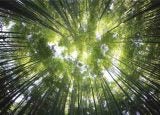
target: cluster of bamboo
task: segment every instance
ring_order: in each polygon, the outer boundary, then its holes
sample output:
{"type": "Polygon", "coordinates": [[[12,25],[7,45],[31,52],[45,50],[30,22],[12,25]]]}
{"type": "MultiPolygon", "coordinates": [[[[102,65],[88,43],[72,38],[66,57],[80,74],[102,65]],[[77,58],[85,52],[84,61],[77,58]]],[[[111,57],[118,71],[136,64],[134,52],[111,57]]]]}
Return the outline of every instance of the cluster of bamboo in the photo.
{"type": "Polygon", "coordinates": [[[160,112],[160,29],[160,0],[71,0],[0,0],[0,18],[2,21],[0,32],[0,114],[5,115],[11,114],[24,115],[28,114],[49,115],[61,115],[65,114],[76,115],[120,115],[140,115],[158,115],[160,112]],[[59,45],[66,47],[66,52],[62,56],[68,55],[77,48],[78,55],[75,60],[64,58],[57,58],[52,50],[48,45],[49,42],[53,42],[57,39],[59,45]],[[84,55],[81,54],[86,51],[89,54],[88,58],[85,62],[86,69],[83,69],[84,63],[82,59],[84,55]],[[98,41],[95,36],[97,28],[104,29],[98,41]],[[108,47],[102,54],[102,46],[108,47]],[[6,28],[14,23],[8,30],[6,28]],[[99,26],[100,22],[104,25],[99,26]]]}

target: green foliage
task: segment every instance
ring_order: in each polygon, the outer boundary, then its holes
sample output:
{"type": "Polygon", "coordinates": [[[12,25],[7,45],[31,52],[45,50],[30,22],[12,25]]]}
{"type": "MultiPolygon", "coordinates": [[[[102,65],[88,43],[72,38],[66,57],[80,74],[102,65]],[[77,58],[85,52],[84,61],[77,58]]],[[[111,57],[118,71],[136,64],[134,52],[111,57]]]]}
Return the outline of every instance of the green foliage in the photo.
{"type": "Polygon", "coordinates": [[[160,31],[159,26],[160,22],[159,11],[160,2],[155,0],[140,1],[136,0],[48,0],[29,0],[7,1],[2,0],[0,3],[0,16],[4,25],[0,34],[0,114],[15,114],[52,115],[50,114],[58,115],[69,114],[73,115],[90,114],[97,115],[142,114],[160,114],[160,89],[160,71],[159,67],[160,63],[160,43],[159,39],[160,35],[160,31]],[[4,29],[10,27],[8,30],[4,29]]]}

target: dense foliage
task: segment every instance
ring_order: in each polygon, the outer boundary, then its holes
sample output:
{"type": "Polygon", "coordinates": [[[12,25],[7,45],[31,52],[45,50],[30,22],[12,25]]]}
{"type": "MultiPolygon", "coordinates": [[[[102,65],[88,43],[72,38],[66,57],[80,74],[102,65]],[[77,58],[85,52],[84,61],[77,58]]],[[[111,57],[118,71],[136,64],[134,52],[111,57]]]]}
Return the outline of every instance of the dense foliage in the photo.
{"type": "Polygon", "coordinates": [[[64,114],[75,115],[158,115],[160,112],[160,0],[0,0],[0,77],[0,114],[5,115],[11,114],[24,115],[62,115],[64,114]]]}

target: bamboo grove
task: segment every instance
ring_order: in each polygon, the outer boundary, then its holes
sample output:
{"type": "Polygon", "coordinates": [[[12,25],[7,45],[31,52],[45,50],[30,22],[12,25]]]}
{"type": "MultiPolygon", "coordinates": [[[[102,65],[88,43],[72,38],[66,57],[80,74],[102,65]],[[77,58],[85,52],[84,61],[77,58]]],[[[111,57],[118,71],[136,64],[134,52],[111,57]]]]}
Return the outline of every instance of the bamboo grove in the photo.
{"type": "Polygon", "coordinates": [[[0,0],[0,89],[0,115],[7,115],[62,115],[66,114],[73,115],[158,115],[160,112],[160,0],[0,0]]]}

